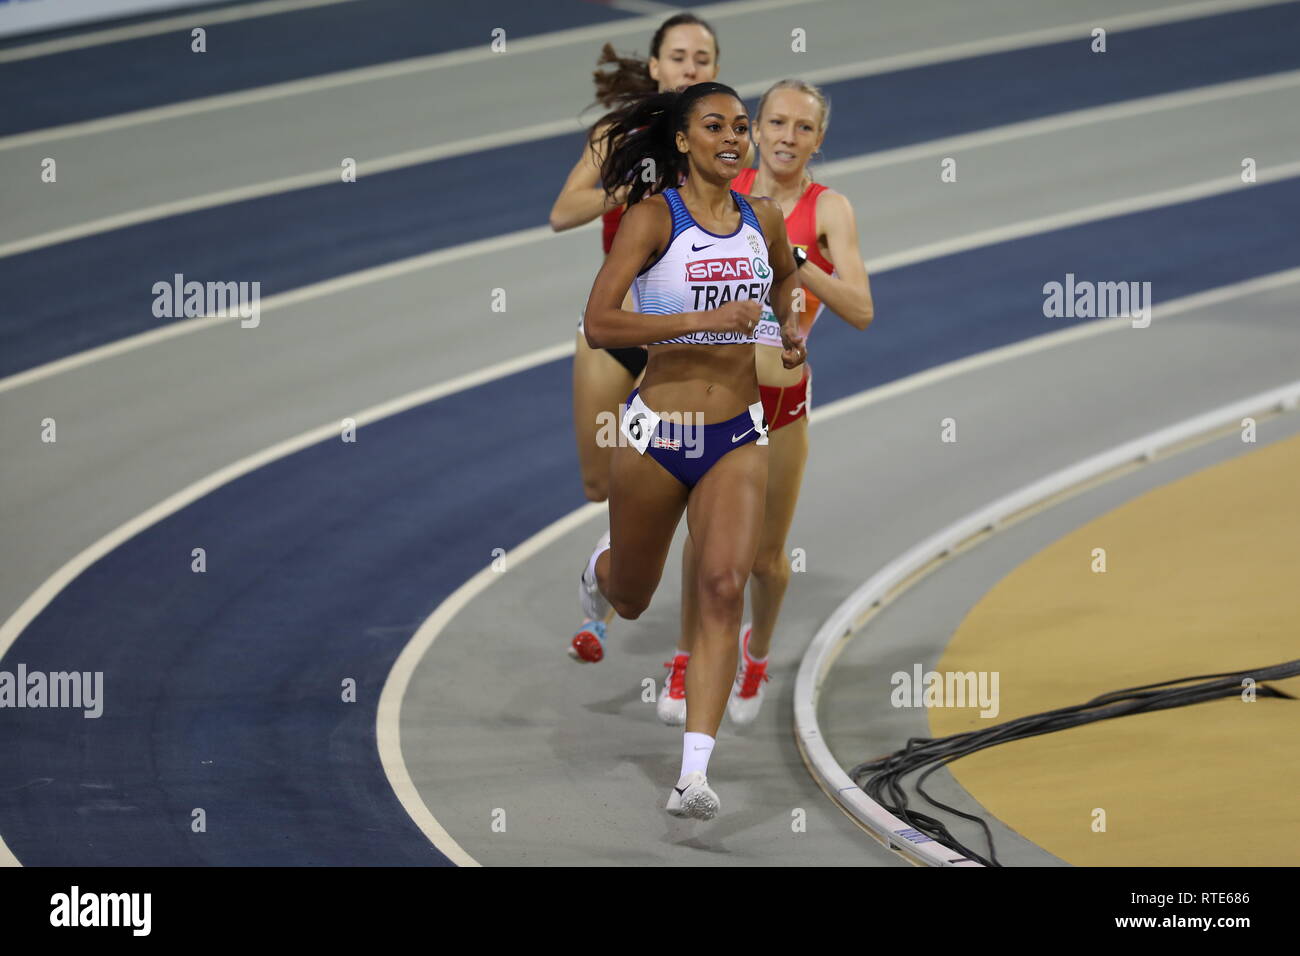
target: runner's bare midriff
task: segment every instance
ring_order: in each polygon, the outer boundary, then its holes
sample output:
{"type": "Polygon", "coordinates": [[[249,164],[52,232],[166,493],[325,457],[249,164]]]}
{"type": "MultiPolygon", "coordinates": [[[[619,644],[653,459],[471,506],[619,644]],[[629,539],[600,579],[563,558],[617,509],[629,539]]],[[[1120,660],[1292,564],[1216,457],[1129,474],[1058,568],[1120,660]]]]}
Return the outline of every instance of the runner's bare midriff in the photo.
{"type": "Polygon", "coordinates": [[[743,413],[759,399],[755,361],[754,345],[717,345],[669,344],[649,346],[649,359],[640,389],[641,398],[656,412],[702,413],[704,424],[726,421],[743,413]]]}

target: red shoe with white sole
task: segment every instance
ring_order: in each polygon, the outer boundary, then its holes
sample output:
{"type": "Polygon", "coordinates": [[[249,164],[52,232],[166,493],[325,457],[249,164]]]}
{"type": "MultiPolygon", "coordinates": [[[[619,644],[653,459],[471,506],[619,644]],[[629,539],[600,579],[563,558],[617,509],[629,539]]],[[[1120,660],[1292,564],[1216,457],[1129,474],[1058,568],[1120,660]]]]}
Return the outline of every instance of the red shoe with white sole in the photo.
{"type": "Polygon", "coordinates": [[[671,726],[684,725],[686,718],[685,676],[690,655],[678,653],[671,662],[666,662],[664,666],[670,669],[657,702],[657,714],[664,723],[671,726]]]}
{"type": "Polygon", "coordinates": [[[764,688],[764,684],[770,680],[767,671],[767,660],[755,661],[749,657],[748,646],[753,627],[747,623],[742,630],[741,645],[741,660],[728,704],[728,712],[733,722],[739,725],[747,725],[754,721],[761,706],[764,688]]]}

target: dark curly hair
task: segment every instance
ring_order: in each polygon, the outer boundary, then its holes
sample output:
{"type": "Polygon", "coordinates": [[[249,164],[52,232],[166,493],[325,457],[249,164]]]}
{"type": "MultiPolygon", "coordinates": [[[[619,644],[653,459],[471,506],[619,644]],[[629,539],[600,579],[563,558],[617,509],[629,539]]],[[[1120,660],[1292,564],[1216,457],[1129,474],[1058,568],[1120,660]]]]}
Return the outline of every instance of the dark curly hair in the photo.
{"type": "Polygon", "coordinates": [[[602,187],[611,197],[620,186],[630,185],[627,203],[631,205],[648,195],[677,184],[688,169],[688,157],[676,149],[675,134],[686,129],[696,103],[705,97],[718,93],[730,95],[743,104],[743,100],[731,87],[715,82],[694,84],[681,92],[670,91],[649,96],[611,115],[612,119],[603,136],[605,157],[601,171],[602,187]],[[648,160],[655,175],[648,181],[640,172],[648,160]]]}

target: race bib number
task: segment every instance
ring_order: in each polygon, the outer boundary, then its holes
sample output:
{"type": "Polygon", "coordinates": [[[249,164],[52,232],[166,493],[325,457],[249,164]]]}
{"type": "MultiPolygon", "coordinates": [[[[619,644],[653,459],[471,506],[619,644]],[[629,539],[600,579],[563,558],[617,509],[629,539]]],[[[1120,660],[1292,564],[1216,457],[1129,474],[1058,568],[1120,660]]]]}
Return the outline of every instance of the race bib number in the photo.
{"type": "Polygon", "coordinates": [[[640,454],[644,454],[659,425],[660,417],[644,403],[638,392],[625,410],[620,425],[620,430],[630,444],[640,454]]]}

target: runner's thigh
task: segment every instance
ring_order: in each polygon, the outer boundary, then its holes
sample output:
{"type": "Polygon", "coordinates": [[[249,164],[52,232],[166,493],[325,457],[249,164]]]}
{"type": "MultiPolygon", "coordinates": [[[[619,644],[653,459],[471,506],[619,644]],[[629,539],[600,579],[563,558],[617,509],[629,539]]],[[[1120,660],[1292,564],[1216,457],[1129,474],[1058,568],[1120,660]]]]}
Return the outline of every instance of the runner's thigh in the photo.
{"type": "Polygon", "coordinates": [[[747,579],[756,555],[763,523],[768,463],[768,447],[749,443],[726,454],[705,474],[692,491],[688,508],[688,526],[695,545],[697,576],[703,583],[712,574],[729,571],[739,571],[741,585],[747,579]]]}
{"type": "Polygon", "coordinates": [[[649,455],[640,455],[633,447],[622,445],[614,449],[611,470],[610,516],[611,558],[609,581],[611,599],[616,594],[625,600],[647,602],[658,585],[675,530],[687,501],[687,489],[649,455]]]}

